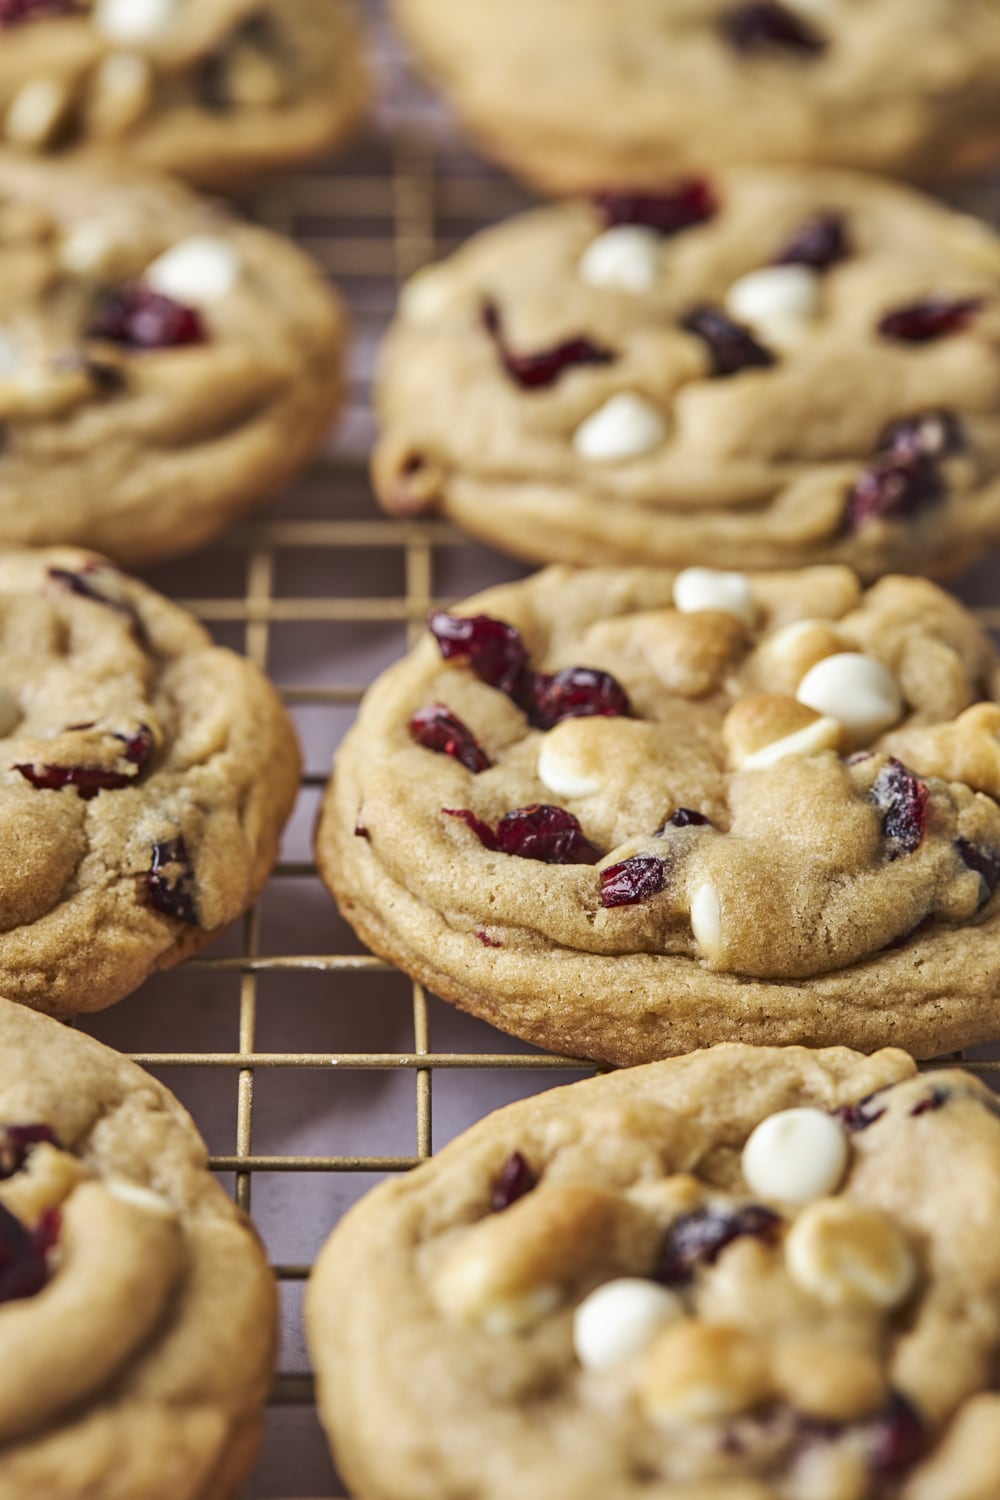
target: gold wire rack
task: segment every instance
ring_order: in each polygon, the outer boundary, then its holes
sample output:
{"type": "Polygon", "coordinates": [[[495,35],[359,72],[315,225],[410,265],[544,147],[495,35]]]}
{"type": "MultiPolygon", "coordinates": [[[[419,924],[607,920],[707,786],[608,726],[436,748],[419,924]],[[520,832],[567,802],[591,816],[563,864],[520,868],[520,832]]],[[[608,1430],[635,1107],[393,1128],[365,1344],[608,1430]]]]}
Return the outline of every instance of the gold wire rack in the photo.
{"type": "MultiPolygon", "coordinates": [[[[303,1213],[309,1182],[315,1249],[344,1204],[324,1184],[352,1177],[361,1188],[378,1175],[408,1170],[431,1155],[436,1143],[431,1110],[435,1075],[473,1073],[462,1107],[479,1114],[506,1094],[484,1080],[518,1074],[512,1091],[525,1093],[594,1069],[593,1064],[532,1051],[471,1021],[458,1026],[459,1046],[435,1051],[431,1031],[456,1035],[454,1019],[417,985],[404,980],[408,1016],[391,1027],[393,1041],[406,1031],[411,1045],[363,1047],[353,1026],[349,1046],[322,1046],[346,1012],[377,1013],[368,985],[394,971],[356,946],[338,921],[311,862],[308,825],[326,777],[325,751],[340,735],[379,664],[378,652],[396,654],[420,632],[431,608],[475,587],[524,571],[471,546],[446,525],[379,520],[366,485],[371,359],[401,280],[482,225],[517,209],[525,200],[509,182],[450,145],[424,101],[404,81],[382,31],[381,61],[392,88],[382,127],[327,171],[285,176],[253,205],[257,218],[299,240],[343,291],[352,310],[358,352],[344,431],[337,445],[267,519],[246,527],[195,561],[158,570],[151,578],[274,678],[319,757],[304,778],[297,850],[282,858],[259,905],[224,946],[154,981],[159,1016],[188,1002],[175,1026],[184,1045],[163,1045],[155,1028],[147,1032],[149,992],[88,1026],[178,1087],[213,1145],[212,1166],[230,1182],[237,1201],[262,1221],[303,1213]],[[387,1106],[376,1081],[388,1075],[413,1079],[408,1105],[412,1150],[298,1151],[284,1148],[297,1130],[270,1132],[279,1146],[259,1151],[262,1081],[282,1074],[295,1087],[309,1074],[361,1075],[371,1096],[353,1109],[350,1136],[382,1140],[377,1124],[387,1106]],[[284,1050],[280,1016],[297,976],[319,976],[308,1011],[309,1047],[284,1050]],[[262,911],[281,886],[292,887],[313,915],[270,941],[262,940],[262,911]],[[274,1176],[301,1182],[260,1214],[253,1184],[274,1176]],[[226,996],[225,1021],[204,1021],[215,998],[226,996]],[[372,630],[380,637],[375,657],[361,639],[372,630]],[[330,723],[317,737],[316,714],[330,723]],[[233,1149],[216,1149],[225,1133],[233,1149]],[[344,940],[330,951],[330,932],[344,940]]],[[[311,1412],[313,1396],[294,1297],[285,1322],[292,1358],[275,1382],[270,1443],[247,1500],[333,1493],[335,1484],[311,1412]],[[309,1427],[281,1421],[288,1411],[301,1413],[309,1427]]],[[[309,1275],[310,1260],[277,1254],[274,1267],[282,1287],[300,1290],[309,1275]]],[[[1000,1065],[981,1050],[966,1061],[981,1073],[1000,1074],[1000,1065]]],[[[472,1122],[449,1109],[444,1134],[472,1122]]],[[[981,619],[1000,629],[1000,608],[980,608],[981,619]]],[[[337,1110],[322,1132],[338,1144],[337,1110]]],[[[370,0],[373,21],[380,22],[381,5],[370,0]]]]}

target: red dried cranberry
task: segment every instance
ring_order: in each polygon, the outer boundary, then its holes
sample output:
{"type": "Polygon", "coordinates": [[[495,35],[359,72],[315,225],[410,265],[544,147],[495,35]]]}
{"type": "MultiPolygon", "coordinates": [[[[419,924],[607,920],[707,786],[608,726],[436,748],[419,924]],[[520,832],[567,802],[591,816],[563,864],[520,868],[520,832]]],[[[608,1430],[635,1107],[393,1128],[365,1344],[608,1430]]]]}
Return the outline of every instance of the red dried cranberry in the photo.
{"type": "Polygon", "coordinates": [[[883,832],[888,843],[890,860],[912,853],[919,847],[924,837],[928,796],[928,787],[895,758],[891,758],[879,774],[871,790],[871,799],[884,815],[883,832]]]}
{"type": "Polygon", "coordinates": [[[465,663],[480,680],[504,693],[522,706],[530,700],[531,682],[528,666],[528,653],[518,629],[508,624],[484,615],[462,617],[438,611],[430,617],[429,627],[445,660],[465,663]]]}
{"type": "MultiPolygon", "coordinates": [[[[58,790],[71,786],[84,801],[93,800],[101,791],[122,789],[135,783],[137,775],[98,766],[62,766],[43,764],[16,764],[14,768],[37,789],[58,790]]],[[[148,726],[141,725],[133,735],[116,735],[126,745],[123,758],[141,771],[146,765],[154,746],[154,738],[148,726]]]]}
{"type": "Polygon", "coordinates": [[[841,1122],[849,1133],[862,1133],[886,1114],[887,1106],[876,1102],[882,1097],[880,1092],[865,1097],[856,1103],[842,1106],[832,1111],[833,1117],[841,1122]]]}
{"type": "Polygon", "coordinates": [[[521,1152],[515,1152],[507,1159],[494,1184],[491,1199],[491,1208],[494,1213],[502,1212],[533,1190],[537,1184],[537,1178],[521,1152]]]}
{"type": "Polygon", "coordinates": [[[44,1124],[0,1126],[0,1181],[6,1180],[20,1172],[24,1167],[33,1147],[42,1143],[59,1145],[52,1128],[44,1124]]]}
{"type": "Polygon", "coordinates": [[[149,726],[143,724],[131,735],[116,735],[125,745],[125,759],[131,763],[141,767],[147,763],[153,750],[155,743],[153,734],[149,726]]]}
{"type": "Polygon", "coordinates": [[[657,833],[662,834],[668,826],[680,828],[690,826],[713,826],[708,818],[698,811],[686,808],[677,808],[660,828],[657,833]]]}
{"type": "Polygon", "coordinates": [[[704,1207],[676,1219],[669,1229],[656,1272],[656,1279],[669,1287],[682,1287],[690,1283],[700,1268],[714,1265],[724,1250],[740,1237],[754,1237],[767,1244],[776,1243],[783,1222],[778,1214],[760,1205],[750,1204],[730,1212],[704,1207]]]}
{"type": "Polygon", "coordinates": [[[70,15],[79,10],[78,0],[0,0],[0,28],[12,27],[26,21],[33,21],[70,15]]]}
{"type": "Polygon", "coordinates": [[[495,342],[506,372],[511,379],[524,389],[540,389],[552,386],[566,369],[575,366],[608,364],[615,358],[610,351],[581,336],[569,339],[549,349],[530,354],[515,354],[504,341],[499,311],[495,304],[487,303],[483,310],[483,322],[495,342]]]}
{"type": "Polygon", "coordinates": [[[535,674],[533,687],[532,723],[547,731],[566,719],[593,716],[613,717],[630,715],[631,707],[625,691],[611,674],[587,667],[575,667],[565,669],[553,675],[535,674]]]}
{"type": "Polygon", "coordinates": [[[719,203],[712,184],[704,178],[691,178],[678,183],[672,188],[657,194],[643,194],[625,191],[605,191],[594,195],[594,201],[608,226],[636,225],[653,229],[667,237],[713,218],[718,211],[719,203]]]}
{"type": "Polygon", "coordinates": [[[205,326],[197,310],[182,305],[138,283],[131,283],[119,289],[107,292],[100,301],[88,330],[89,338],[104,340],[140,350],[159,350],[205,343],[207,336],[205,326]]]}
{"type": "Polygon", "coordinates": [[[851,253],[844,217],[838,212],[819,213],[803,222],[792,234],[774,260],[774,265],[803,265],[821,271],[848,258],[851,253]]]}
{"type": "Polygon", "coordinates": [[[750,0],[734,7],[722,18],[723,34],[737,51],[748,53],[774,49],[788,50],[808,56],[814,56],[825,52],[827,44],[825,38],[803,17],[775,0],[750,0]]]}
{"type": "Polygon", "coordinates": [[[150,870],[145,877],[145,892],[149,904],[162,913],[190,925],[200,926],[197,913],[194,876],[184,838],[180,836],[173,840],[153,845],[150,870]]]}
{"type": "Polygon", "coordinates": [[[879,1478],[896,1479],[905,1476],[926,1450],[928,1433],[923,1421],[913,1404],[899,1392],[892,1392],[884,1411],[864,1425],[867,1441],[867,1457],[870,1468],[879,1478]]]}
{"type": "Polygon", "coordinates": [[[700,338],[707,346],[712,358],[712,373],[717,377],[727,377],[747,368],[765,368],[775,365],[775,356],[757,341],[747,329],[729,319],[722,311],[708,304],[692,309],[681,321],[682,328],[700,338]]]}
{"type": "Polygon", "coordinates": [[[586,838],[576,818],[564,809],[549,805],[535,804],[504,814],[495,830],[468,809],[442,809],[443,813],[465,822],[488,850],[550,864],[593,864],[602,856],[586,838]]]}
{"type": "Polygon", "coordinates": [[[601,903],[604,908],[613,908],[637,904],[652,898],[664,889],[666,877],[666,865],[663,860],[653,857],[635,857],[607,868],[601,872],[601,903]]]}
{"type": "Polygon", "coordinates": [[[860,476],[848,495],[845,522],[848,527],[855,530],[875,520],[893,520],[911,517],[943,501],[946,493],[943,477],[935,460],[918,454],[904,457],[887,454],[876,459],[860,476]]]}
{"type": "Polygon", "coordinates": [[[414,739],[426,749],[452,757],[472,773],[477,774],[489,768],[492,763],[466,725],[441,704],[434,704],[419,710],[410,721],[410,732],[414,739]]]}
{"type": "Polygon", "coordinates": [[[478,930],[476,936],[483,946],[496,949],[500,948],[504,946],[502,941],[491,936],[484,930],[478,930]]]}
{"type": "Polygon", "coordinates": [[[491,826],[467,809],[460,809],[442,808],[442,814],[455,818],[464,823],[476,834],[483,846],[492,852],[496,852],[498,847],[495,833],[491,826]]]}
{"type": "Polygon", "coordinates": [[[965,865],[981,876],[982,888],[980,905],[984,904],[993,894],[1000,879],[1000,854],[994,851],[984,849],[960,837],[956,842],[957,852],[965,865]]]}
{"type": "Polygon", "coordinates": [[[921,412],[894,422],[882,432],[877,447],[879,452],[893,455],[898,459],[910,460],[920,457],[940,460],[963,451],[965,447],[965,434],[957,417],[949,411],[940,409],[921,412]]]}
{"type": "Polygon", "coordinates": [[[355,837],[370,841],[371,837],[369,829],[361,824],[357,824],[355,827],[354,832],[355,837]]]}
{"type": "Polygon", "coordinates": [[[87,565],[82,571],[77,572],[51,567],[48,572],[49,579],[61,588],[113,610],[129,619],[135,625],[139,625],[139,618],[133,608],[128,604],[105,595],[92,583],[91,576],[99,571],[98,565],[87,565]]]}
{"type": "Polygon", "coordinates": [[[882,336],[893,341],[924,343],[964,331],[983,306],[983,298],[949,299],[932,297],[896,310],[884,316],[877,327],[882,336]]]}
{"type": "Polygon", "coordinates": [[[58,1212],[47,1212],[33,1231],[25,1227],[4,1205],[0,1203],[0,1304],[29,1297],[41,1291],[49,1280],[49,1258],[58,1240],[61,1221],[58,1212]]]}
{"type": "Polygon", "coordinates": [[[948,1101],[951,1096],[950,1092],[941,1088],[934,1088],[931,1094],[911,1108],[908,1115],[912,1118],[919,1117],[927,1113],[935,1112],[943,1107],[948,1101]]]}

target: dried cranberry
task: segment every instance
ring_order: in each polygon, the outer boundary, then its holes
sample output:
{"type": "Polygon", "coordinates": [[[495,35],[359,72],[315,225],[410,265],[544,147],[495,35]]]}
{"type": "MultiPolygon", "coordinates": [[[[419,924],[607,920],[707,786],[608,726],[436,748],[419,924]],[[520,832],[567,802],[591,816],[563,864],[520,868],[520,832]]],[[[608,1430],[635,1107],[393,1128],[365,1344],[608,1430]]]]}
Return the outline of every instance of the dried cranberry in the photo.
{"type": "Polygon", "coordinates": [[[844,217],[838,212],[819,213],[803,222],[792,234],[774,260],[775,265],[803,265],[821,271],[848,258],[851,253],[844,217]]]}
{"type": "Polygon", "coordinates": [[[414,739],[426,749],[452,757],[472,773],[477,774],[489,768],[492,763],[466,725],[441,704],[434,704],[419,710],[410,721],[410,732],[414,739]]]}
{"type": "Polygon", "coordinates": [[[155,746],[155,740],[150,727],[142,723],[132,735],[116,735],[125,745],[125,759],[131,763],[141,767],[146,765],[155,746]]]}
{"type": "Polygon", "coordinates": [[[553,385],[565,370],[573,366],[609,364],[615,358],[610,351],[581,336],[573,337],[547,350],[522,355],[514,353],[504,341],[499,311],[495,304],[487,303],[483,310],[483,322],[495,342],[506,372],[523,389],[540,389],[553,385]]]}
{"type": "Polygon", "coordinates": [[[153,845],[151,867],[145,878],[145,890],[148,903],[162,913],[190,925],[199,926],[195,896],[194,875],[183,835],[169,841],[153,845]]]}
{"type": "Polygon", "coordinates": [[[845,522],[848,527],[855,530],[875,520],[895,520],[911,517],[943,501],[946,493],[943,477],[934,459],[920,455],[903,457],[887,454],[876,459],[860,476],[848,495],[845,522]]]}
{"type": "Polygon", "coordinates": [[[494,1184],[491,1199],[491,1208],[494,1213],[502,1212],[534,1189],[537,1184],[537,1177],[521,1153],[516,1151],[507,1159],[494,1184]]]}
{"type": "Polygon", "coordinates": [[[894,422],[882,432],[877,446],[879,452],[893,455],[898,459],[910,460],[920,457],[940,459],[959,453],[965,448],[965,435],[959,419],[951,412],[939,409],[921,412],[894,422]]]}
{"type": "Polygon", "coordinates": [[[750,0],[734,7],[722,18],[723,31],[727,39],[736,50],[746,54],[774,48],[792,51],[813,57],[826,51],[827,41],[805,18],[774,0],[750,0]]]}
{"type": "Polygon", "coordinates": [[[79,8],[78,0],[0,0],[0,28],[12,27],[26,21],[32,21],[65,16],[75,13],[79,8]]]}
{"type": "Polygon", "coordinates": [[[439,611],[430,616],[429,627],[445,660],[464,662],[480,680],[504,693],[520,704],[528,703],[531,693],[531,680],[528,665],[528,653],[518,629],[504,622],[484,615],[469,617],[458,616],[439,611]]]}
{"type": "Polygon", "coordinates": [[[360,824],[355,825],[354,836],[370,842],[371,837],[370,830],[366,827],[360,824]]]}
{"type": "Polygon", "coordinates": [[[932,297],[896,310],[884,316],[877,327],[882,336],[893,341],[925,343],[964,331],[983,306],[983,298],[951,299],[932,297]]]}
{"type": "Polygon", "coordinates": [[[919,847],[924,837],[928,796],[928,787],[895,758],[891,758],[879,774],[871,790],[871,799],[884,815],[883,832],[888,843],[890,860],[912,853],[919,847]]]}
{"type": "Polygon", "coordinates": [[[568,718],[600,716],[605,717],[630,716],[631,707],[625,691],[611,674],[586,667],[566,668],[554,675],[536,674],[533,683],[531,718],[534,725],[547,731],[568,718]]]}
{"type": "Polygon", "coordinates": [[[991,897],[1000,881],[1000,854],[994,851],[983,849],[962,837],[956,841],[957,852],[966,866],[980,875],[983,887],[980,904],[984,904],[991,897]]]}
{"type": "Polygon", "coordinates": [[[686,808],[677,808],[657,831],[658,836],[662,835],[668,826],[681,828],[691,826],[712,826],[710,820],[699,811],[686,808]]]}
{"type": "Polygon", "coordinates": [[[98,306],[88,330],[88,336],[141,350],[159,350],[205,343],[207,336],[203,321],[197,310],[182,305],[138,283],[131,283],[119,289],[105,293],[98,306]]]}
{"type": "Polygon", "coordinates": [[[839,1107],[832,1112],[834,1118],[840,1121],[848,1132],[853,1134],[865,1131],[886,1114],[887,1106],[877,1102],[881,1097],[881,1092],[866,1096],[856,1103],[839,1107]]]}
{"type": "Polygon", "coordinates": [[[7,1180],[23,1169],[33,1147],[42,1143],[59,1145],[52,1128],[44,1124],[0,1126],[0,1181],[7,1180]]]}
{"type": "Polygon", "coordinates": [[[931,1094],[913,1106],[909,1112],[911,1118],[919,1117],[927,1113],[935,1112],[944,1106],[951,1096],[948,1090],[938,1088],[934,1088],[931,1094]]]}
{"type": "Polygon", "coordinates": [[[594,195],[594,201],[608,226],[636,225],[653,229],[667,237],[713,218],[718,211],[719,203],[712,184],[705,178],[691,178],[679,182],[672,188],[657,194],[643,194],[625,191],[605,191],[594,195]]]}
{"type": "MultiPolygon", "coordinates": [[[[84,801],[93,800],[101,791],[121,789],[133,784],[137,778],[137,773],[117,771],[108,767],[88,765],[66,766],[46,764],[23,764],[16,764],[14,768],[37,789],[58,790],[71,786],[84,801]]],[[[142,724],[133,735],[116,735],[125,745],[123,759],[140,771],[145,767],[154,747],[154,737],[148,726],[142,724]]]]}
{"type": "Polygon", "coordinates": [[[474,832],[487,849],[526,859],[552,864],[593,864],[602,856],[586,838],[576,818],[564,809],[549,805],[535,804],[506,813],[500,820],[495,830],[468,809],[441,809],[444,814],[460,819],[474,832]]]}
{"type": "Polygon", "coordinates": [[[892,1479],[903,1477],[922,1456],[927,1446],[928,1432],[921,1417],[911,1402],[899,1392],[892,1392],[883,1412],[864,1425],[868,1463],[874,1474],[881,1478],[892,1479]]]}
{"type": "Polygon", "coordinates": [[[748,329],[732,321],[720,309],[707,305],[693,308],[681,321],[682,328],[700,338],[707,346],[712,358],[712,373],[718,377],[727,377],[747,368],[765,368],[775,365],[775,356],[757,341],[748,329]]]}
{"type": "Polygon", "coordinates": [[[492,937],[484,930],[478,930],[476,935],[481,944],[486,947],[497,949],[504,946],[502,940],[492,937]]]}
{"type": "Polygon", "coordinates": [[[496,835],[491,826],[468,809],[460,809],[442,808],[442,814],[455,818],[464,823],[476,834],[483,846],[492,852],[496,852],[498,847],[496,835]]]}
{"type": "Polygon", "coordinates": [[[98,565],[89,565],[79,572],[56,568],[50,568],[48,572],[49,579],[60,587],[79,596],[100,604],[125,616],[135,625],[139,625],[139,618],[134,609],[128,604],[105,595],[92,581],[92,576],[99,571],[98,565]]]}
{"type": "Polygon", "coordinates": [[[4,1205],[0,1203],[0,1304],[29,1297],[41,1291],[49,1279],[49,1257],[57,1242],[60,1228],[60,1215],[54,1211],[46,1213],[34,1229],[30,1230],[15,1217],[4,1205]]]}
{"type": "Polygon", "coordinates": [[[669,1228],[656,1273],[656,1279],[668,1286],[682,1287],[690,1283],[701,1267],[714,1265],[724,1250],[740,1237],[754,1237],[768,1244],[776,1243],[782,1224],[781,1217],[771,1210],[754,1203],[730,1212],[708,1207],[698,1209],[677,1219],[669,1228]]]}
{"type": "Polygon", "coordinates": [[[607,868],[601,872],[601,903],[604,908],[613,908],[637,904],[652,898],[664,889],[666,877],[666,862],[654,857],[635,857],[607,868]]]}

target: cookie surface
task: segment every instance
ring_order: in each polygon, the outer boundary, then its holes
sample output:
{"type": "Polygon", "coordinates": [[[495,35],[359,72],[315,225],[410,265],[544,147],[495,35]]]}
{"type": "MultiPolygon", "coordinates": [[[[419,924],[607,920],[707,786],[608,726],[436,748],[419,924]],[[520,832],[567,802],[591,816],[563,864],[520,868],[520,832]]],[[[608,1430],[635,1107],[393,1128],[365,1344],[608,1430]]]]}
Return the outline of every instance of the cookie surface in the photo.
{"type": "Polygon", "coordinates": [[[991,230],[903,188],[848,175],[746,170],[681,185],[654,199],[622,194],[530,212],[483,232],[447,261],[411,281],[382,356],[379,401],[382,434],[373,469],[382,504],[396,514],[441,511],[474,535],[526,558],[576,563],[698,563],[757,568],[846,561],[868,577],[895,570],[934,572],[954,567],[1000,535],[1000,244],[991,230]]]}
{"type": "Polygon", "coordinates": [[[214,646],[207,632],[185,611],[90,554],[67,549],[0,553],[0,799],[0,994],[61,1016],[105,1008],[134,989],[151,973],[197,951],[249,907],[270,872],[297,787],[299,756],[295,733],[275,690],[256,668],[233,652],[214,646]]]}
{"type": "Polygon", "coordinates": [[[323,439],[340,394],[343,332],[342,310],[318,271],[296,248],[276,235],[243,224],[179,186],[132,170],[37,164],[0,154],[0,417],[5,439],[0,458],[0,544],[41,545],[56,542],[90,546],[135,565],[199,547],[280,487],[311,457],[323,439]]]}
{"type": "Polygon", "coordinates": [[[274,1362],[277,1304],[274,1283],[254,1231],[207,1171],[207,1152],[190,1118],[168,1091],[147,1073],[91,1039],[2,999],[0,1006],[0,1330],[6,1361],[0,1388],[0,1497],[9,1500],[45,1495],[48,1500],[135,1500],[230,1500],[252,1463],[274,1362]]]}
{"type": "Polygon", "coordinates": [[[623,1063],[647,1061],[720,1041],[853,1045],[865,1051],[892,1041],[924,1057],[995,1036],[1000,960],[1000,712],[994,651],[965,609],[929,581],[889,576],[864,594],[847,568],[749,576],[697,571],[551,569],[465,602],[458,613],[432,615],[432,634],[375,683],[340,751],[317,831],[318,865],[348,919],[369,945],[440,994],[514,1034],[561,1052],[623,1063]]]}
{"type": "Polygon", "coordinates": [[[509,1107],[486,1119],[413,1173],[378,1187],[337,1229],[320,1258],[308,1296],[307,1317],[325,1424],[352,1491],[365,1500],[497,1500],[516,1493],[528,1500],[633,1500],[988,1500],[995,1487],[1000,1409],[995,1377],[1000,1328],[995,1238],[1000,1229],[1000,1120],[994,1095],[960,1070],[918,1076],[905,1053],[755,1049],[733,1046],[572,1085],[509,1107]]]}
{"type": "Polygon", "coordinates": [[[781,0],[547,0],[543,44],[539,41],[538,11],[529,0],[395,0],[395,12],[416,53],[476,138],[507,165],[546,190],[563,193],[613,186],[655,186],[678,171],[745,162],[844,166],[923,178],[985,166],[1000,150],[1000,18],[992,6],[973,0],[924,0],[917,8],[902,0],[781,0]]]}
{"type": "Polygon", "coordinates": [[[250,174],[307,160],[337,143],[353,126],[367,103],[368,78],[352,11],[339,0],[140,0],[4,0],[0,8],[0,141],[37,156],[105,154],[173,173],[204,186],[225,187],[250,174]]]}

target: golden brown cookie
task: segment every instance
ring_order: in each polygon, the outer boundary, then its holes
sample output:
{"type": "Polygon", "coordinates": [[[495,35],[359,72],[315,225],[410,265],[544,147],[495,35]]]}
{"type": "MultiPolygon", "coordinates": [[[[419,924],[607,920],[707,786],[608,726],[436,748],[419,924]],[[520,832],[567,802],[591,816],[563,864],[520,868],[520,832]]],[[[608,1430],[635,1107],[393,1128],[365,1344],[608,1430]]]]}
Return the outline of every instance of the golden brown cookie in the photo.
{"type": "Polygon", "coordinates": [[[905,1053],[725,1047],[572,1085],[505,1108],[473,1128],[427,1164],[374,1190],[338,1227],[319,1260],[308,1295],[307,1318],[323,1417],[340,1465],[358,1500],[722,1500],[993,1500],[1000,1457],[1000,1395],[996,1378],[1000,1331],[1000,1108],[988,1088],[958,1069],[919,1076],[905,1053]]]}
{"type": "Polygon", "coordinates": [[[167,1089],[139,1068],[87,1037],[0,999],[0,1343],[4,1357],[0,1386],[0,1498],[8,1500],[231,1500],[252,1464],[273,1368],[277,1309],[273,1279],[253,1229],[207,1171],[207,1152],[190,1118],[167,1089]]]}
{"type": "Polygon", "coordinates": [[[1000,244],[993,231],[903,187],[844,174],[746,169],[683,184],[649,198],[623,192],[529,212],[483,232],[441,265],[422,272],[407,286],[381,361],[378,403],[383,432],[373,461],[376,486],[385,509],[403,515],[442,512],[478,538],[532,560],[766,568],[845,561],[869,578],[893,570],[939,573],[980,552],[1000,535],[1000,244]]]}
{"type": "Polygon", "coordinates": [[[244,658],[214,645],[206,630],[183,610],[90,553],[55,549],[0,554],[0,994],[60,1016],[103,1009],[136,988],[150,973],[196,952],[249,907],[271,870],[297,788],[300,758],[294,729],[272,684],[244,658]]]}
{"type": "Polygon", "coordinates": [[[984,168],[1000,154],[1000,13],[987,0],[719,0],[545,0],[544,14],[528,0],[394,0],[395,13],[416,54],[482,147],[544,190],[565,193],[617,185],[655,187],[677,172],[740,163],[836,165],[922,178],[984,168]]]}
{"type": "Polygon", "coordinates": [[[893,1041],[924,1057],[995,1036],[1000,967],[1000,709],[996,660],[990,642],[961,605],[928,581],[889,576],[865,593],[848,568],[750,576],[706,570],[548,570],[431,617],[431,633],[372,687],[340,751],[316,835],[319,866],[347,918],[370,946],[442,995],[518,1036],[562,1052],[628,1064],[727,1040],[876,1047],[893,1041]]]}

